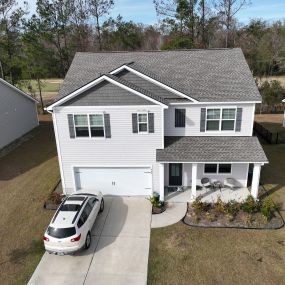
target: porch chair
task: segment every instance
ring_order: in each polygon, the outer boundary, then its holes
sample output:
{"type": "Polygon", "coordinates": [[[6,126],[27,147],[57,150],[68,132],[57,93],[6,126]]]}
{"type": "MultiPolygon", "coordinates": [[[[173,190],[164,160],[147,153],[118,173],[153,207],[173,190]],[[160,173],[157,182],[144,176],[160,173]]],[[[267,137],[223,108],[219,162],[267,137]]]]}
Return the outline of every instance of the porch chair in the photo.
{"type": "Polygon", "coordinates": [[[231,189],[231,190],[235,190],[233,189],[238,187],[238,182],[233,178],[226,178],[224,181],[224,187],[227,187],[231,189]]]}
{"type": "Polygon", "coordinates": [[[211,182],[210,184],[210,179],[205,177],[201,179],[201,183],[203,187],[203,188],[207,190],[207,189],[211,189],[212,187],[211,182]]]}

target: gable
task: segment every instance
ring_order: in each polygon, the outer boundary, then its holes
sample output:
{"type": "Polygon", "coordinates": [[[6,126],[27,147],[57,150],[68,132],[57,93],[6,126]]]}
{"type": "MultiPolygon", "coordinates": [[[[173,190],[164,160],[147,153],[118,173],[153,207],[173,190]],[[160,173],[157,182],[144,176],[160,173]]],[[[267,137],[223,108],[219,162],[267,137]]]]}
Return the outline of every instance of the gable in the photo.
{"type": "Polygon", "coordinates": [[[154,105],[154,103],[137,95],[134,94],[107,81],[103,81],[82,93],[60,105],[63,106],[114,106],[135,105],[154,105]]]}
{"type": "Polygon", "coordinates": [[[28,101],[34,104],[35,102],[38,103],[38,101],[32,97],[16,87],[6,81],[1,78],[0,79],[0,102],[11,100],[15,101],[24,102],[28,101]],[[15,98],[10,98],[13,96],[15,98]],[[9,98],[7,97],[10,96],[9,98]]]}
{"type": "Polygon", "coordinates": [[[165,99],[181,99],[181,96],[179,96],[145,79],[137,75],[130,71],[126,70],[123,70],[117,74],[116,75],[117,77],[122,78],[138,86],[151,92],[152,93],[157,95],[165,99]]]}

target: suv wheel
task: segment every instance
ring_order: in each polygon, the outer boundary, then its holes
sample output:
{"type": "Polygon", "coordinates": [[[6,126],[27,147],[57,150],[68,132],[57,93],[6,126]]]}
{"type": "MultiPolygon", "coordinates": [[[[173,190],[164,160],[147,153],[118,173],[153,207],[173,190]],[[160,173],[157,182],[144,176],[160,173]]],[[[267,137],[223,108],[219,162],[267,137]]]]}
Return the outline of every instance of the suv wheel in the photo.
{"type": "Polygon", "coordinates": [[[90,247],[91,243],[91,235],[89,231],[86,237],[85,244],[85,249],[88,249],[90,247]]]}
{"type": "Polygon", "coordinates": [[[104,199],[102,198],[100,206],[100,212],[103,212],[104,208],[104,199]]]}

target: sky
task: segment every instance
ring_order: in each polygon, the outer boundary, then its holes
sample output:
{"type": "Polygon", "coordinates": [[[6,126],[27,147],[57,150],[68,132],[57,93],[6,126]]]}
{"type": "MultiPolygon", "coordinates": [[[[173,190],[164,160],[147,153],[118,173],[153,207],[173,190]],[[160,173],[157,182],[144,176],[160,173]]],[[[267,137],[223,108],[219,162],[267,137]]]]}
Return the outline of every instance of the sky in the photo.
{"type": "MultiPolygon", "coordinates": [[[[116,17],[119,13],[123,18],[124,20],[137,22],[147,24],[152,24],[157,23],[158,19],[156,15],[155,9],[153,4],[153,0],[114,0],[115,5],[111,12],[109,16],[116,17]]],[[[247,24],[251,19],[256,18],[263,18],[264,20],[273,21],[279,19],[285,19],[285,0],[251,0],[251,5],[239,11],[239,12],[236,16],[243,24],[247,24]]],[[[33,13],[35,12],[35,6],[36,0],[26,0],[29,4],[30,12],[33,13]]],[[[19,3],[22,1],[18,1],[19,3]]]]}

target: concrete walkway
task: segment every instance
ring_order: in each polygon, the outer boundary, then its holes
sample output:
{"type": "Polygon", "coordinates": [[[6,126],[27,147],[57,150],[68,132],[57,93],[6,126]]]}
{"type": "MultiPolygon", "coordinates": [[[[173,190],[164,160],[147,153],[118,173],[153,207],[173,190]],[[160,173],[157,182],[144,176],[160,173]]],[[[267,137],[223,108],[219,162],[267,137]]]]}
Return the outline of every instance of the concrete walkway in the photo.
{"type": "Polygon", "coordinates": [[[118,285],[122,284],[127,285],[146,285],[147,281],[147,272],[150,234],[151,212],[151,205],[145,198],[125,197],[105,197],[105,209],[103,213],[98,216],[96,221],[92,230],[92,242],[89,250],[81,251],[74,255],[58,256],[45,253],[28,284],[32,285],[36,284],[41,285],[89,285],[93,284],[100,285],[118,285]]]}
{"type": "Polygon", "coordinates": [[[166,209],[163,213],[159,214],[154,214],[152,215],[151,228],[156,228],[165,227],[174,224],[178,222],[186,215],[187,207],[187,203],[185,202],[183,203],[168,203],[166,209]]]}

